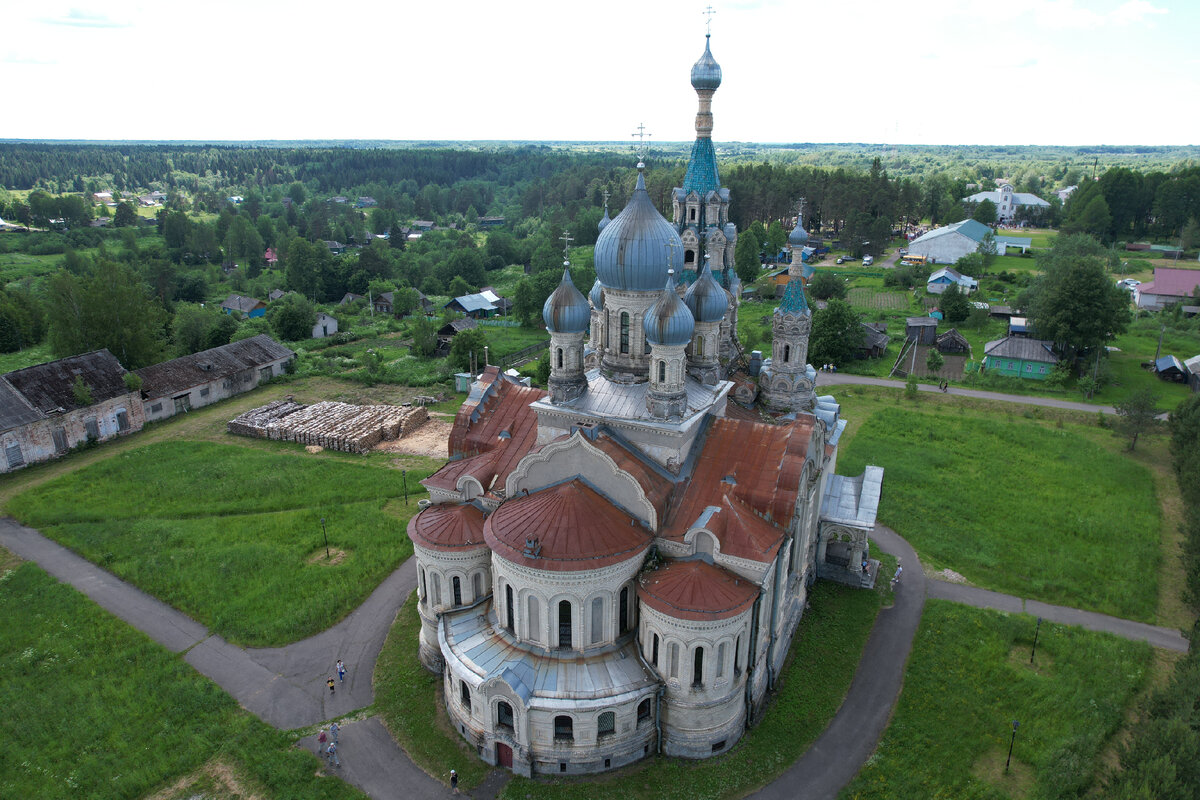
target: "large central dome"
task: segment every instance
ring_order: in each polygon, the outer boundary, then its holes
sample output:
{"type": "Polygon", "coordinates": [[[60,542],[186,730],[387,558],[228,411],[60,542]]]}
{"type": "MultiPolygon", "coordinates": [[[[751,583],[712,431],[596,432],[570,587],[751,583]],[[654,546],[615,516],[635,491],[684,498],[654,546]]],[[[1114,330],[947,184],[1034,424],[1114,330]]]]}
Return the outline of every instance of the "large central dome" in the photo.
{"type": "Polygon", "coordinates": [[[682,243],[676,229],[657,211],[647,192],[640,164],[639,173],[633,194],[627,206],[600,233],[594,251],[594,264],[597,276],[604,287],[617,290],[660,291],[666,281],[669,269],[679,270],[682,265],[682,243]]]}

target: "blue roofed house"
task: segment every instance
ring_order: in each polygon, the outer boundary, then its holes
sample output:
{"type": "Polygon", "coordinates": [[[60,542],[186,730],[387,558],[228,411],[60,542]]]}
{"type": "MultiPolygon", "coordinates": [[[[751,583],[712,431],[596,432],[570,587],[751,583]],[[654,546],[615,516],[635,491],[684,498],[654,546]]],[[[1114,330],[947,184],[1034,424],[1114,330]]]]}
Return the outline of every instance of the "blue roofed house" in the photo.
{"type": "Polygon", "coordinates": [[[939,269],[932,273],[927,281],[927,291],[932,294],[942,294],[951,285],[958,285],[963,294],[969,294],[978,288],[978,281],[972,277],[964,275],[951,268],[946,267],[939,269]]]}
{"type": "MultiPolygon", "coordinates": [[[[985,236],[992,229],[976,220],[968,219],[962,221],[934,229],[913,240],[908,247],[910,254],[924,256],[935,263],[951,264],[957,262],[959,258],[977,251],[985,236]]],[[[997,253],[1001,252],[997,244],[997,253]]]]}
{"type": "Polygon", "coordinates": [[[482,293],[476,293],[456,297],[445,304],[444,308],[459,312],[473,318],[486,318],[495,314],[498,310],[496,305],[482,293]]]}
{"type": "Polygon", "coordinates": [[[1010,184],[1004,183],[997,190],[978,192],[966,198],[964,202],[979,203],[986,199],[996,204],[997,222],[1009,222],[1013,220],[1020,206],[1048,207],[1050,203],[1031,193],[1016,192],[1010,184]]]}
{"type": "Polygon", "coordinates": [[[220,305],[225,314],[237,316],[243,316],[249,318],[264,317],[266,310],[266,304],[256,298],[248,297],[236,294],[232,294],[220,305]]]}

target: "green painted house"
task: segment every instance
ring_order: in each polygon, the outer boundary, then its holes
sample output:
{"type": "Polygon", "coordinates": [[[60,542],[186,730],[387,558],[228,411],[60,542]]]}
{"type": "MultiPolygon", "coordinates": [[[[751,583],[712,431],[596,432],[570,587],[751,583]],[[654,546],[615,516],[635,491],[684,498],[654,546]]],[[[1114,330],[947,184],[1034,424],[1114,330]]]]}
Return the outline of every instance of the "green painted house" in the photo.
{"type": "Polygon", "coordinates": [[[1048,341],[1010,336],[987,343],[984,349],[985,354],[984,365],[986,370],[993,374],[1042,380],[1047,379],[1058,359],[1053,352],[1053,344],[1048,341]]]}

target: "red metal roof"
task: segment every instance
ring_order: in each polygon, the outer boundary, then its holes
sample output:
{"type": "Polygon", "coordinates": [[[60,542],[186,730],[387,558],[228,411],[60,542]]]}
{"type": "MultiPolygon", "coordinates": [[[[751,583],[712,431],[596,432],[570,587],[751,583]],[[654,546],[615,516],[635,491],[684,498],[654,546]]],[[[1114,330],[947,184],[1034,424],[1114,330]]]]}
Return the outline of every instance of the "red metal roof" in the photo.
{"type": "Polygon", "coordinates": [[[1154,271],[1154,277],[1152,282],[1142,284],[1138,288],[1141,293],[1147,293],[1176,296],[1190,296],[1200,283],[1200,270],[1162,267],[1156,267],[1154,271]]]}
{"type": "Polygon", "coordinates": [[[507,500],[488,517],[484,526],[484,536],[494,552],[511,562],[538,569],[561,571],[578,571],[596,569],[621,562],[644,553],[651,543],[651,534],[631,517],[579,480],[573,480],[520,497],[507,500]]]}
{"type": "Polygon", "coordinates": [[[614,460],[618,468],[630,474],[638,483],[657,512],[660,525],[674,486],[673,482],[662,476],[619,442],[608,436],[601,435],[593,442],[598,448],[614,460]]]}
{"type": "Polygon", "coordinates": [[[727,570],[700,560],[686,561],[671,561],[659,569],[640,575],[638,593],[641,601],[661,613],[677,619],[696,620],[718,620],[737,616],[751,607],[760,591],[754,583],[727,570]]]}
{"type": "Polygon", "coordinates": [[[429,549],[444,551],[481,548],[485,546],[483,513],[472,504],[454,505],[445,504],[430,506],[411,518],[407,527],[408,535],[413,542],[429,549]]]}

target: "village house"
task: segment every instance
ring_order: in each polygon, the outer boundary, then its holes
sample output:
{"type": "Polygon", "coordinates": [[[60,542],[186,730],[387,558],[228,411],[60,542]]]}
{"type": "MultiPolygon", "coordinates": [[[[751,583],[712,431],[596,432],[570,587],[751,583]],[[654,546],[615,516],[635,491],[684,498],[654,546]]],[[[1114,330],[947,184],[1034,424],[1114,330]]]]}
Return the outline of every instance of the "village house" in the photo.
{"type": "Polygon", "coordinates": [[[946,267],[939,269],[932,273],[927,281],[926,290],[932,294],[942,294],[951,285],[958,285],[964,294],[969,294],[978,288],[978,281],[972,277],[964,275],[951,268],[946,267]]]}
{"type": "Polygon", "coordinates": [[[1163,267],[1155,267],[1153,280],[1137,285],[1134,290],[1134,302],[1139,309],[1160,310],[1166,306],[1187,301],[1195,301],[1197,289],[1200,288],[1200,270],[1163,267]]]}
{"type": "Polygon", "coordinates": [[[221,309],[227,314],[249,318],[264,317],[266,310],[266,304],[262,301],[255,298],[243,296],[236,294],[231,294],[221,305],[221,309]]]}
{"type": "MultiPolygon", "coordinates": [[[[973,219],[968,219],[936,228],[923,234],[909,243],[908,248],[910,254],[923,256],[929,259],[932,263],[953,264],[966,255],[977,252],[991,228],[973,219]]],[[[1004,255],[1009,247],[1020,249],[1023,253],[1030,245],[1032,240],[1015,237],[994,237],[997,255],[1004,255]]]]}
{"type": "Polygon", "coordinates": [[[497,313],[497,307],[488,297],[481,293],[474,293],[453,298],[445,304],[444,309],[461,313],[473,318],[480,319],[492,316],[497,313]]]}
{"type": "Polygon", "coordinates": [[[16,370],[0,377],[0,446],[3,450],[0,472],[7,472],[27,464],[49,460],[66,453],[73,447],[91,441],[103,441],[140,430],[145,422],[139,393],[126,383],[127,372],[110,352],[105,349],[16,370]]]}
{"type": "Polygon", "coordinates": [[[858,352],[860,358],[870,358],[881,357],[884,353],[889,342],[889,337],[887,333],[887,322],[864,323],[860,323],[863,328],[863,342],[858,352]]]}
{"type": "Polygon", "coordinates": [[[1028,378],[1043,380],[1047,378],[1059,360],[1053,352],[1053,343],[1048,341],[1007,336],[1001,339],[988,342],[984,349],[985,354],[984,365],[989,372],[1006,376],[1028,378]]]}
{"type": "Polygon", "coordinates": [[[294,354],[264,333],[250,338],[140,369],[135,372],[142,379],[141,404],[146,421],[158,421],[245,392],[282,373],[294,354]]]}
{"type": "Polygon", "coordinates": [[[317,320],[312,329],[312,338],[325,338],[338,332],[338,320],[335,318],[323,312],[319,312],[317,320]]]}
{"type": "Polygon", "coordinates": [[[915,341],[917,345],[934,345],[936,341],[938,319],[926,316],[923,317],[906,317],[906,339],[915,341]]]}
{"type": "Polygon", "coordinates": [[[1023,206],[1036,207],[1049,207],[1049,203],[1036,195],[1031,193],[1016,192],[1011,184],[1003,183],[997,190],[977,192],[965,198],[964,202],[977,204],[987,199],[996,205],[997,222],[1007,223],[1013,220],[1019,208],[1023,206]]]}

